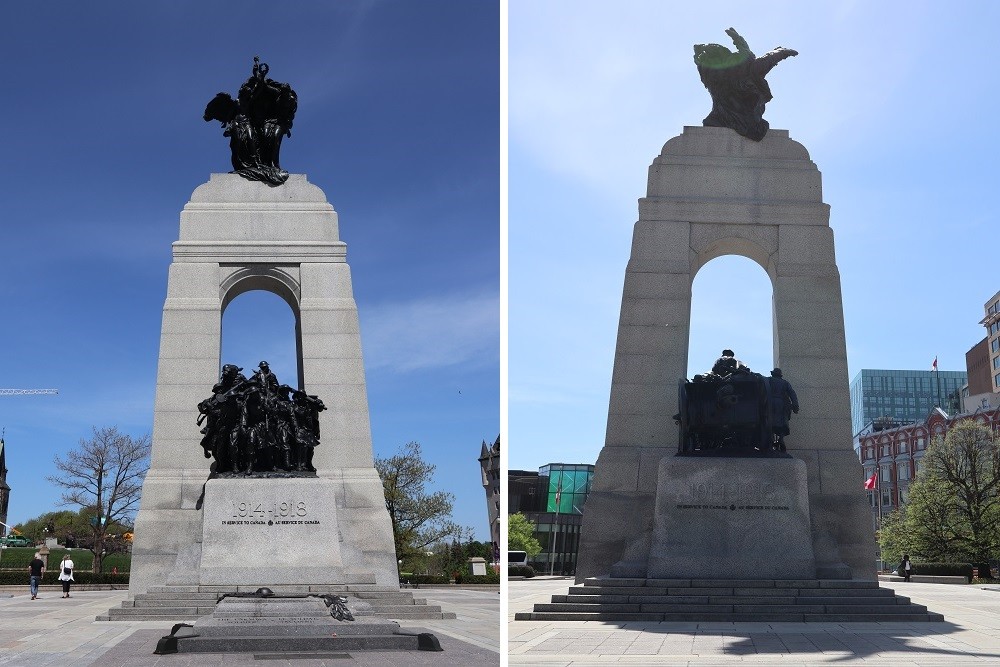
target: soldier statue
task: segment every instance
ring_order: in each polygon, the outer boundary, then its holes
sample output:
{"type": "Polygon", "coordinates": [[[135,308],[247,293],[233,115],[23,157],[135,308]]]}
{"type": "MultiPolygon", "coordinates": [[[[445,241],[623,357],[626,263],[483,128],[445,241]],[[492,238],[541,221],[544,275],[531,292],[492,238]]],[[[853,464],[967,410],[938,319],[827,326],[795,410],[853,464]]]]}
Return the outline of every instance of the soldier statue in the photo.
{"type": "Polygon", "coordinates": [[[249,380],[242,373],[242,368],[231,364],[224,364],[219,382],[214,385],[212,396],[198,404],[198,426],[204,423],[202,445],[206,458],[215,458],[213,473],[217,475],[237,475],[250,476],[274,473],[285,476],[300,474],[312,475],[317,471],[312,464],[313,451],[319,444],[319,412],[326,408],[319,398],[280,383],[266,361],[262,361],[249,380]]]}
{"type": "Polygon", "coordinates": [[[790,434],[789,421],[792,413],[798,414],[799,410],[798,400],[795,392],[789,382],[784,379],[780,368],[776,368],[771,371],[768,381],[768,399],[776,448],[782,452],[787,451],[783,437],[790,434]]]}

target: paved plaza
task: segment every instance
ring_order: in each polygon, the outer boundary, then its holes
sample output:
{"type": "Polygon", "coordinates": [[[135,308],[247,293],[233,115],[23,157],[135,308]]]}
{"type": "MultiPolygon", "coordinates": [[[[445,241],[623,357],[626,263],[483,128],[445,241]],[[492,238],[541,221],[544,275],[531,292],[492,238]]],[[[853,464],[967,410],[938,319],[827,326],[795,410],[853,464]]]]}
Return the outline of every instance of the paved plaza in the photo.
{"type": "Polygon", "coordinates": [[[971,586],[906,583],[891,584],[896,592],[945,616],[945,622],[843,623],[768,623],[670,622],[660,623],[577,621],[512,621],[517,611],[530,611],[535,603],[549,602],[552,594],[565,594],[573,579],[540,577],[529,580],[515,580],[508,583],[508,664],[550,667],[608,665],[678,665],[703,666],[742,663],[761,665],[881,665],[926,667],[936,665],[1000,665],[1000,586],[971,586]]]}
{"type": "Polygon", "coordinates": [[[466,667],[472,665],[500,665],[501,628],[499,596],[496,591],[452,589],[418,589],[415,595],[456,614],[456,619],[415,621],[412,625],[402,624],[404,628],[420,628],[437,636],[445,652],[397,652],[387,651],[330,653],[314,655],[300,654],[292,657],[269,654],[180,654],[157,656],[152,653],[159,637],[169,633],[171,624],[162,622],[96,622],[93,618],[126,599],[126,591],[79,591],[66,600],[55,587],[41,591],[39,599],[32,602],[25,585],[23,592],[0,591],[0,665],[40,667],[55,665],[62,667],[92,666],[103,667],[165,667],[263,665],[278,667],[285,665],[315,667],[347,665],[381,667],[424,665],[466,667]]]}

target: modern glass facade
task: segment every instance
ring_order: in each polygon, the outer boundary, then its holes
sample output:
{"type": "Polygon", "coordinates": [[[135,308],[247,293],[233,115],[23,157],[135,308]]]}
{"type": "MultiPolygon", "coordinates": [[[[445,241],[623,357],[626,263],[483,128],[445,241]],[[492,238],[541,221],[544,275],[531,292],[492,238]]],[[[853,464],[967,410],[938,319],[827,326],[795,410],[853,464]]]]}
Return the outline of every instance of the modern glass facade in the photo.
{"type": "Polygon", "coordinates": [[[969,381],[966,371],[927,371],[864,369],[854,379],[850,386],[852,428],[854,435],[861,433],[871,422],[887,417],[895,423],[907,423],[925,420],[934,407],[940,407],[949,415],[961,412],[961,388],[969,381]]]}
{"type": "Polygon", "coordinates": [[[546,512],[582,515],[584,503],[589,492],[594,466],[590,465],[566,464],[550,464],[539,469],[539,476],[548,478],[546,512]]]}
{"type": "Polygon", "coordinates": [[[509,470],[508,475],[508,513],[520,512],[536,525],[534,536],[540,544],[543,550],[528,562],[539,573],[571,574],[575,572],[584,507],[590,489],[594,465],[553,463],[542,467],[537,471],[509,470]]]}

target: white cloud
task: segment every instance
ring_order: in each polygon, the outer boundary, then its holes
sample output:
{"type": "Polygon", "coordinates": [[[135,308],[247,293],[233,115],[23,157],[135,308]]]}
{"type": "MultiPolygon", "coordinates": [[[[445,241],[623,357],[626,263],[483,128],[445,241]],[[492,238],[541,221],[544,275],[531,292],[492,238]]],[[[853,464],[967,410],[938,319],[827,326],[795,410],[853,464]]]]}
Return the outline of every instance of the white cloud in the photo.
{"type": "Polygon", "coordinates": [[[370,370],[381,369],[402,373],[423,369],[463,365],[481,366],[497,363],[499,358],[499,295],[497,291],[483,290],[478,292],[429,297],[402,302],[384,302],[359,310],[366,367],[370,370]]]}

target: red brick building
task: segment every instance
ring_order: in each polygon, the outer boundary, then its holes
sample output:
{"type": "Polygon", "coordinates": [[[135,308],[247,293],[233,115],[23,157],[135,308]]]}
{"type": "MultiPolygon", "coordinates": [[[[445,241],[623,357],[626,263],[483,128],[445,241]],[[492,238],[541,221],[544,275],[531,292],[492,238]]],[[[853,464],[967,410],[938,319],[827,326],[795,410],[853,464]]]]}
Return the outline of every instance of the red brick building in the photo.
{"type": "Polygon", "coordinates": [[[1000,432],[1000,407],[956,415],[951,417],[936,407],[924,422],[914,423],[858,435],[858,452],[864,471],[862,484],[878,472],[874,489],[867,491],[872,511],[872,528],[877,531],[882,516],[888,515],[893,509],[905,504],[909,485],[919,471],[921,459],[932,439],[936,437],[943,438],[951,426],[960,420],[973,419],[991,428],[996,432],[1000,432]]]}

